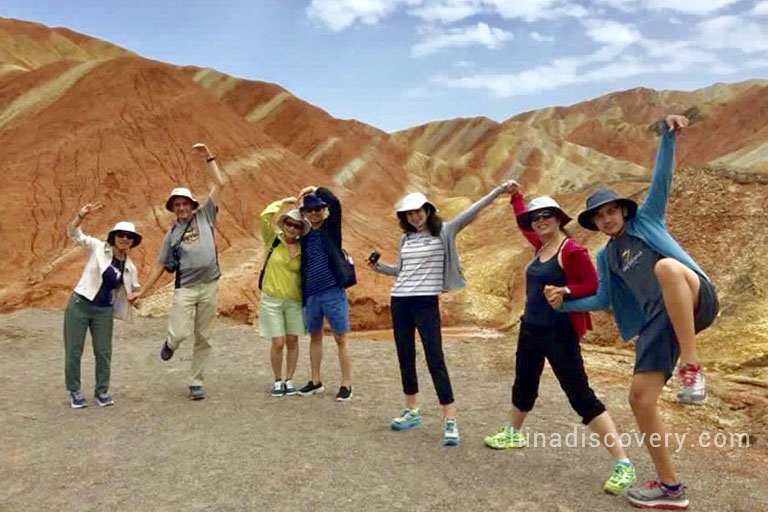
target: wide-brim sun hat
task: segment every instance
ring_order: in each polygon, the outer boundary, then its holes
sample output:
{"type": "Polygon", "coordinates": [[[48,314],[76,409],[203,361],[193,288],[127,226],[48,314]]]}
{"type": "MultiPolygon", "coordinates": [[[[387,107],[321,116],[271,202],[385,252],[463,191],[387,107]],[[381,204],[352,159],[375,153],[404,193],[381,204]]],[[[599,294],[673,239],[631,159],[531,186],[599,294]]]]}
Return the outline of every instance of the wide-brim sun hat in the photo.
{"type": "Polygon", "coordinates": [[[309,232],[311,228],[311,224],[302,216],[301,212],[297,209],[293,209],[285,213],[280,216],[277,221],[277,227],[282,231],[284,231],[284,222],[288,219],[299,222],[303,225],[302,236],[304,236],[309,232]]]}
{"type": "Polygon", "coordinates": [[[627,208],[626,220],[634,217],[637,211],[638,207],[637,203],[631,198],[619,196],[615,191],[607,188],[602,188],[595,191],[587,197],[586,204],[586,209],[578,215],[578,221],[580,225],[589,230],[594,231],[599,231],[593,220],[594,215],[599,208],[610,203],[616,203],[627,208]]]}
{"type": "Polygon", "coordinates": [[[572,219],[562,208],[556,200],[548,196],[542,196],[534,199],[530,202],[526,211],[516,216],[517,223],[524,231],[533,231],[532,226],[531,215],[535,212],[545,210],[553,210],[557,212],[561,227],[569,223],[572,219]]]}
{"type": "Polygon", "coordinates": [[[172,201],[174,197],[183,197],[189,199],[193,204],[193,209],[197,209],[199,206],[199,201],[194,197],[189,189],[184,187],[178,187],[173,189],[169,195],[165,205],[167,210],[173,212],[172,201]]]}
{"type": "Polygon", "coordinates": [[[136,230],[134,223],[125,221],[121,221],[116,223],[112,230],[108,233],[107,241],[110,245],[114,246],[114,239],[117,232],[126,232],[132,234],[133,238],[132,248],[137,246],[142,242],[142,237],[136,230]]]}
{"type": "Polygon", "coordinates": [[[396,209],[396,213],[398,217],[408,211],[418,210],[426,206],[431,207],[436,214],[439,210],[431,203],[423,193],[418,192],[414,192],[408,194],[401,199],[396,209]]]}

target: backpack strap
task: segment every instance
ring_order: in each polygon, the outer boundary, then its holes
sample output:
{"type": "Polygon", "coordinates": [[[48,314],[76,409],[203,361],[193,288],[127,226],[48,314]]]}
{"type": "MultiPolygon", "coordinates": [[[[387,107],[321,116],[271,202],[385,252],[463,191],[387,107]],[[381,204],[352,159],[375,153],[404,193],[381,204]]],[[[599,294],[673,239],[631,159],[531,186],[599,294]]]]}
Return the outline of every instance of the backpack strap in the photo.
{"type": "Polygon", "coordinates": [[[280,244],[280,240],[278,236],[276,236],[267,254],[262,268],[259,276],[259,280],[258,284],[259,290],[261,290],[266,267],[271,256],[275,248],[280,244]]]}

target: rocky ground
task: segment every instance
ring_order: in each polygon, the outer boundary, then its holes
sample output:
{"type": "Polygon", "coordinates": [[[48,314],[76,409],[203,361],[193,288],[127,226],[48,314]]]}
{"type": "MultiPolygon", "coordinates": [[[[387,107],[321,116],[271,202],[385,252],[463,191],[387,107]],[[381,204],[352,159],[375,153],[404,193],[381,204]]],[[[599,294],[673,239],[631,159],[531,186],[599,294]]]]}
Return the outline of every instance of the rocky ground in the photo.
{"type": "MultiPolygon", "coordinates": [[[[327,339],[324,367],[326,385],[333,391],[313,398],[272,398],[265,393],[271,380],[266,341],[258,339],[254,327],[218,320],[214,333],[216,352],[206,381],[210,399],[191,403],[185,396],[191,346],[183,346],[172,361],[163,364],[157,356],[165,320],[141,319],[132,325],[117,324],[114,343],[112,390],[117,405],[106,409],[70,410],[65,403],[60,313],[26,310],[0,317],[0,484],[0,511],[64,510],[83,511],[261,510],[268,511],[324,510],[575,511],[631,510],[621,499],[603,494],[600,486],[612,467],[605,452],[597,448],[540,447],[511,452],[495,452],[483,446],[482,438],[502,425],[508,403],[515,334],[453,329],[447,336],[445,350],[456,393],[463,442],[459,448],[442,448],[439,410],[423,360],[419,367],[423,391],[424,425],[402,434],[388,430],[387,422],[402,406],[395,350],[386,333],[359,333],[351,343],[354,371],[354,400],[343,405],[332,400],[339,378],[334,343],[327,339]]],[[[670,389],[663,404],[665,419],[677,433],[689,436],[675,460],[696,511],[768,511],[764,466],[768,449],[765,429],[748,414],[749,408],[725,399],[734,394],[759,399],[762,388],[726,381],[724,372],[710,371],[711,401],[699,409],[674,405],[670,389]],[[702,433],[748,433],[750,448],[704,448],[694,441],[702,433]]],[[[624,433],[635,433],[635,426],[625,401],[633,354],[623,349],[585,345],[584,354],[591,382],[624,433]]],[[[584,432],[548,368],[543,378],[539,401],[527,424],[531,433],[566,434],[584,432]]],[[[643,481],[653,475],[647,452],[634,445],[628,449],[643,481]]],[[[93,357],[87,349],[83,361],[83,387],[89,394],[93,384],[93,357]]],[[[307,378],[308,356],[306,340],[302,340],[297,382],[307,378]]]]}

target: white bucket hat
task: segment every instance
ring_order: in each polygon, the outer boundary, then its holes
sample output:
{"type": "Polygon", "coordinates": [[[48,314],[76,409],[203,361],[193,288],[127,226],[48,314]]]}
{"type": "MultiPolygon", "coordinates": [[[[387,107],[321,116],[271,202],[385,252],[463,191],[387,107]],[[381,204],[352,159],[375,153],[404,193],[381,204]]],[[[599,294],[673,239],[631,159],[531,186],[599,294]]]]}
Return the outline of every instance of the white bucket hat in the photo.
{"type": "Polygon", "coordinates": [[[425,195],[419,192],[414,192],[406,195],[400,201],[400,205],[397,207],[396,212],[398,214],[413,210],[418,210],[428,204],[437,214],[437,209],[433,204],[429,202],[425,195]]]}
{"type": "Polygon", "coordinates": [[[532,231],[531,214],[537,211],[545,210],[545,209],[557,211],[560,221],[560,226],[564,226],[573,219],[566,213],[554,199],[548,196],[542,196],[534,199],[529,203],[527,211],[517,215],[516,219],[519,226],[526,231],[532,231]]]}
{"type": "Polygon", "coordinates": [[[187,198],[191,200],[193,204],[195,209],[199,207],[199,203],[188,188],[181,187],[177,187],[172,190],[166,202],[166,209],[173,212],[172,205],[172,201],[174,197],[183,197],[187,198]]]}
{"type": "Polygon", "coordinates": [[[114,239],[117,232],[125,232],[129,233],[133,235],[133,240],[132,247],[136,247],[140,244],[142,240],[142,236],[136,231],[134,223],[125,221],[121,221],[116,223],[112,230],[108,233],[107,241],[110,245],[114,245],[114,239]]]}
{"type": "Polygon", "coordinates": [[[298,209],[293,209],[283,214],[278,218],[276,225],[282,231],[284,231],[283,225],[286,219],[290,219],[297,222],[300,222],[303,226],[302,236],[306,235],[311,229],[311,224],[305,219],[303,217],[301,213],[298,209]]]}

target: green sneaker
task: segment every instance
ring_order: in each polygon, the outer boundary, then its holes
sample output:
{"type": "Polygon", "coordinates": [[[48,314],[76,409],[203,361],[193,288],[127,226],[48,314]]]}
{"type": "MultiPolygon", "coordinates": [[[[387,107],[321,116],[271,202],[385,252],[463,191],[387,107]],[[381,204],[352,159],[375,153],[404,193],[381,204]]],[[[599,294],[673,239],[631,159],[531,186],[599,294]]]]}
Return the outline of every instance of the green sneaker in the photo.
{"type": "Polygon", "coordinates": [[[613,471],[604,484],[604,491],[609,494],[618,495],[624,493],[624,491],[635,484],[637,480],[634,466],[630,463],[620,462],[616,462],[613,471]]]}
{"type": "Polygon", "coordinates": [[[527,442],[525,436],[519,431],[514,430],[509,424],[503,426],[501,430],[496,435],[488,436],[484,440],[487,446],[494,449],[500,449],[523,448],[527,446],[527,442]]]}

